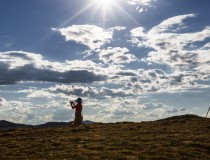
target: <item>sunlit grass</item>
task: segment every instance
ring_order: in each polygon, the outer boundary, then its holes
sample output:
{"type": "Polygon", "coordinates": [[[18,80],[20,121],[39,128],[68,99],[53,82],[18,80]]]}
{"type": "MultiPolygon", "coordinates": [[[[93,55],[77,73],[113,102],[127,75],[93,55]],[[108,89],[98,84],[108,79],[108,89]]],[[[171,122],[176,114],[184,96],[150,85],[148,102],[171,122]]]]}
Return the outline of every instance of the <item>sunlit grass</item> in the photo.
{"type": "Polygon", "coordinates": [[[210,159],[210,120],[208,119],[195,116],[181,116],[153,122],[129,123],[123,122],[125,123],[101,124],[102,123],[81,126],[74,128],[70,127],[39,129],[20,129],[0,130],[0,159],[122,159],[131,159],[135,160],[140,159],[159,159],[163,160],[192,159],[210,159]]]}

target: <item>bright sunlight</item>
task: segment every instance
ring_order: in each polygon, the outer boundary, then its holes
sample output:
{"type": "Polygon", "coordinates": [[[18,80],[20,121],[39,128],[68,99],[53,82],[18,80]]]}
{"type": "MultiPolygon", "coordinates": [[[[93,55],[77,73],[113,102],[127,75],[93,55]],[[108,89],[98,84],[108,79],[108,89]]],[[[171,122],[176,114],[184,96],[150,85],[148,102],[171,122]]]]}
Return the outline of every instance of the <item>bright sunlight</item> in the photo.
{"type": "Polygon", "coordinates": [[[115,0],[95,0],[95,3],[99,6],[103,8],[106,8],[112,5],[114,1],[115,0]]]}

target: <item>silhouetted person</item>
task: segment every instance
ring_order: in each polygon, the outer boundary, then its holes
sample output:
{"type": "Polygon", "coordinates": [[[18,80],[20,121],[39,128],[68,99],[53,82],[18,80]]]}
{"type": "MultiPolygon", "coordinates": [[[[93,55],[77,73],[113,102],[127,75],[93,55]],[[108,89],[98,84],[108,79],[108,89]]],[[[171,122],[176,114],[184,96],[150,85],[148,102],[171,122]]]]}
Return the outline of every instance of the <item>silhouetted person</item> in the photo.
{"type": "Polygon", "coordinates": [[[76,100],[77,104],[73,104],[75,103],[72,101],[70,101],[70,102],[72,109],[75,109],[75,116],[74,120],[72,124],[73,126],[77,126],[81,124],[83,119],[82,112],[82,108],[83,108],[82,104],[82,100],[83,99],[79,98],[76,100]]]}

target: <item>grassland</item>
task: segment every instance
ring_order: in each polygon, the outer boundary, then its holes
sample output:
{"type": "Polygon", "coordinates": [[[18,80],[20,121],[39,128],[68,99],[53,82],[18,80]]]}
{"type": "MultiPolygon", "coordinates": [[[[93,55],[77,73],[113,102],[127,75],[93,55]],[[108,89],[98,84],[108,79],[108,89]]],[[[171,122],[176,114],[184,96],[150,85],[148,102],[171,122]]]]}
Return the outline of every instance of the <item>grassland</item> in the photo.
{"type": "Polygon", "coordinates": [[[106,160],[112,159],[117,160],[124,160],[128,159],[135,160],[197,160],[210,160],[210,119],[200,117],[192,115],[186,115],[182,116],[174,117],[157,121],[151,122],[131,123],[127,122],[108,124],[98,123],[76,127],[46,128],[45,129],[35,128],[0,130],[0,160],[21,159],[54,159],[75,159],[82,160],[84,159],[93,160],[97,159],[106,160]]]}

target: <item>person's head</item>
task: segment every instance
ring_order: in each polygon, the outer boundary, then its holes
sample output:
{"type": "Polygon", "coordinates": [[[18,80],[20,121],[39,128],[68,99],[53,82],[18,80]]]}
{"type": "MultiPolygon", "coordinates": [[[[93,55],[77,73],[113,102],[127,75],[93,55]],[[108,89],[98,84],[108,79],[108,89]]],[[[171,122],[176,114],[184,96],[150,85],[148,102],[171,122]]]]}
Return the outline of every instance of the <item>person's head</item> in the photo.
{"type": "Polygon", "coordinates": [[[82,99],[80,98],[79,98],[75,101],[78,103],[82,103],[82,99]]]}

